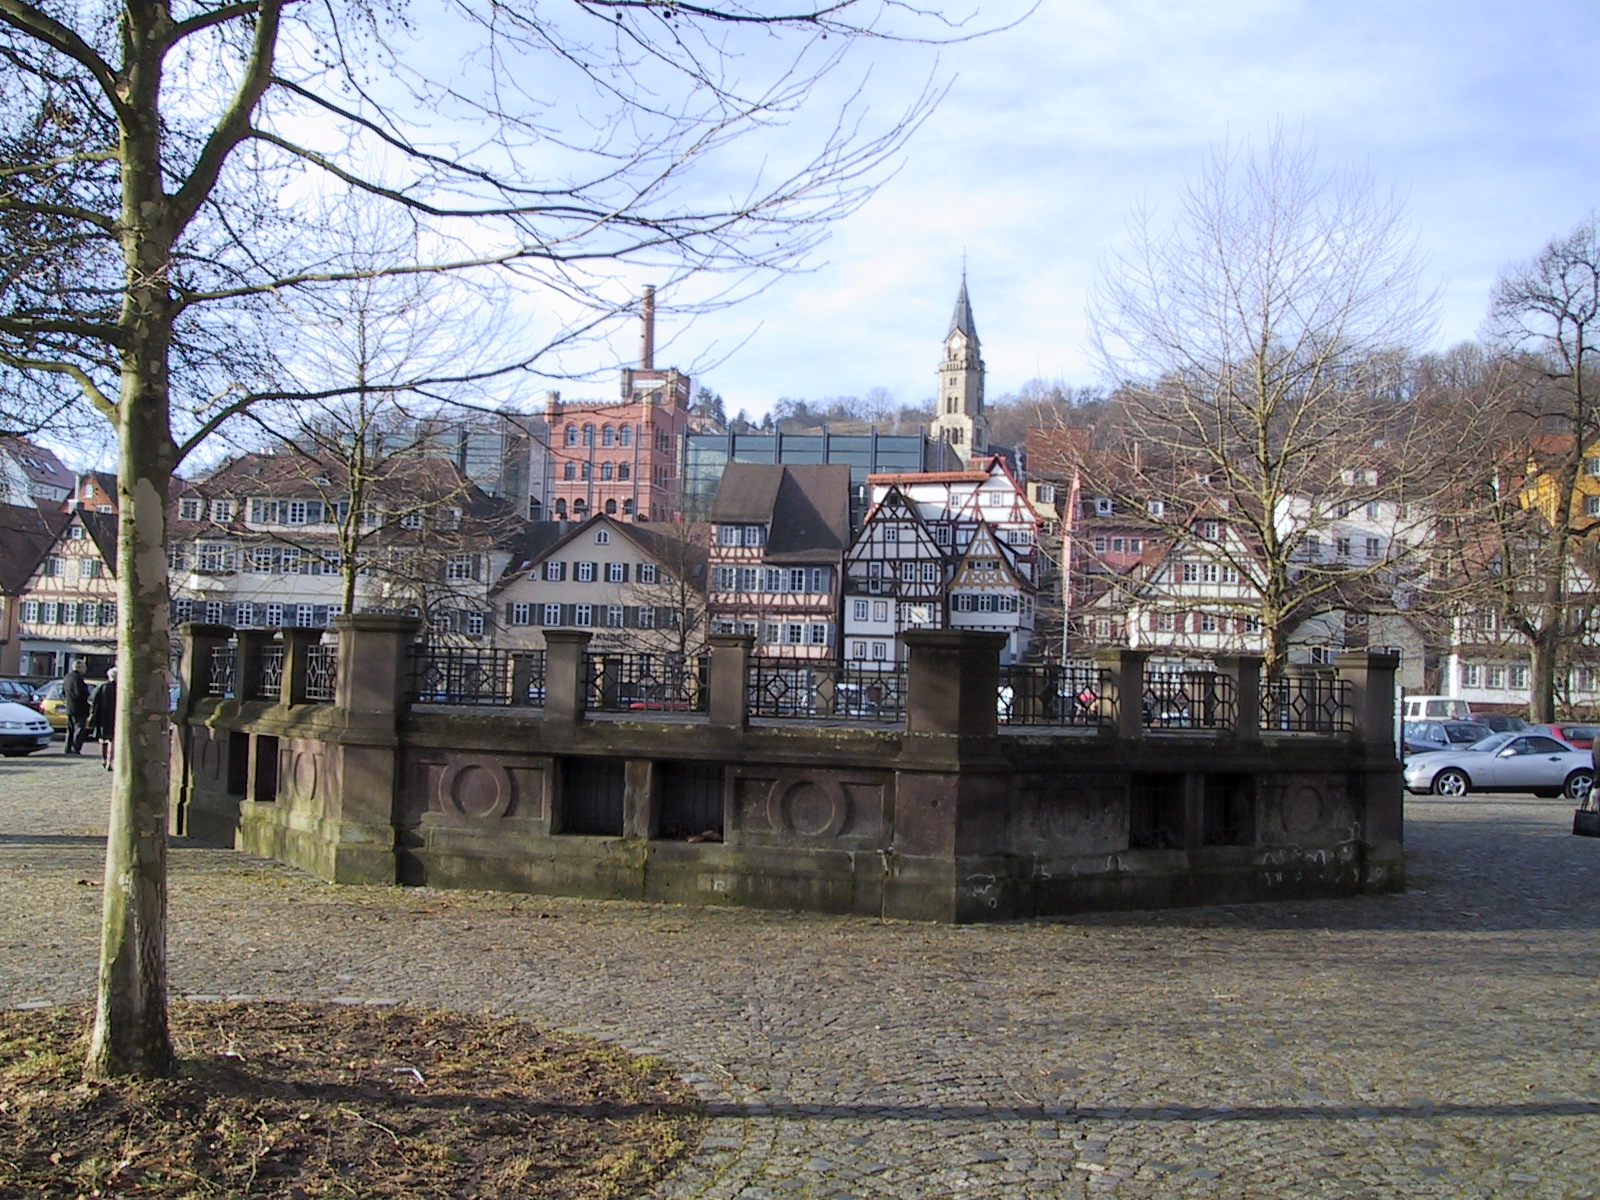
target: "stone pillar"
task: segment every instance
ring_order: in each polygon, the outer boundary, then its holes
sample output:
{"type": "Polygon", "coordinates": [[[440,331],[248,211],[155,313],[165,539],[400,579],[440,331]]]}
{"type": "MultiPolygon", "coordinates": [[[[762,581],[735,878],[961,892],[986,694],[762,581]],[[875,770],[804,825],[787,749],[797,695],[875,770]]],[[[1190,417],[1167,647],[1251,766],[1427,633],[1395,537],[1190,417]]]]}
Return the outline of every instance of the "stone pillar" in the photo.
{"type": "MultiPolygon", "coordinates": [[[[190,809],[196,800],[197,782],[194,776],[194,734],[188,723],[195,699],[209,695],[213,652],[226,644],[233,631],[230,626],[190,623],[181,624],[178,631],[181,650],[177,681],[180,688],[177,709],[172,713],[173,735],[170,745],[169,826],[176,835],[190,834],[190,809]]],[[[200,736],[210,739],[210,731],[201,729],[200,736]]],[[[225,779],[227,765],[225,761],[220,765],[225,779]]]]}
{"type": "Polygon", "coordinates": [[[1337,677],[1345,683],[1353,720],[1352,738],[1375,749],[1383,746],[1392,757],[1396,752],[1395,705],[1395,678],[1400,662],[1398,654],[1361,651],[1345,651],[1336,656],[1337,677]]]}
{"type": "Polygon", "coordinates": [[[306,704],[307,670],[307,656],[309,648],[321,642],[322,630],[313,628],[287,627],[281,630],[284,647],[284,666],[279,704],[286,706],[306,704]]]}
{"type": "Polygon", "coordinates": [[[336,617],[333,624],[338,636],[334,704],[352,719],[371,717],[393,728],[393,715],[405,704],[409,681],[411,648],[422,625],[421,618],[383,614],[355,614],[336,617]]]}
{"type": "Polygon", "coordinates": [[[178,707],[174,715],[174,721],[186,721],[196,699],[209,695],[214,650],[226,645],[234,631],[230,626],[198,623],[184,623],[179,628],[181,651],[178,682],[180,687],[178,707]]]}
{"type": "Polygon", "coordinates": [[[276,635],[273,630],[259,629],[240,629],[236,634],[237,640],[232,687],[235,700],[242,702],[258,699],[257,690],[263,648],[272,642],[276,635]]]}
{"type": "Polygon", "coordinates": [[[998,732],[999,656],[1007,642],[1007,634],[947,629],[907,631],[901,635],[909,653],[907,688],[907,727],[909,732],[993,736],[998,732]]]}
{"type": "Polygon", "coordinates": [[[548,719],[576,722],[583,720],[586,712],[587,697],[584,679],[587,649],[592,636],[588,631],[572,629],[546,629],[544,635],[547,649],[544,716],[548,719]]]}
{"type": "Polygon", "coordinates": [[[629,759],[625,765],[625,781],[622,836],[627,839],[648,840],[658,836],[660,820],[660,767],[655,761],[646,759],[629,759]]]}
{"type": "Polygon", "coordinates": [[[749,725],[749,662],[756,638],[750,634],[712,634],[707,638],[710,649],[710,670],[708,707],[710,724],[744,729],[749,725]]]}
{"type": "Polygon", "coordinates": [[[1106,698],[1112,703],[1116,719],[1113,727],[1118,737],[1138,739],[1144,734],[1144,670],[1150,655],[1148,651],[1125,648],[1101,650],[1095,656],[1096,663],[1107,672],[1106,698]]]}
{"type": "Polygon", "coordinates": [[[508,698],[509,704],[514,707],[526,707],[531,704],[530,693],[533,685],[534,671],[536,661],[535,652],[529,651],[513,651],[510,656],[510,694],[508,698]]]}
{"type": "Polygon", "coordinates": [[[1237,707],[1234,728],[1234,736],[1241,741],[1258,741],[1261,733],[1261,671],[1265,657],[1255,654],[1218,655],[1215,660],[1218,673],[1232,680],[1237,707]]]}

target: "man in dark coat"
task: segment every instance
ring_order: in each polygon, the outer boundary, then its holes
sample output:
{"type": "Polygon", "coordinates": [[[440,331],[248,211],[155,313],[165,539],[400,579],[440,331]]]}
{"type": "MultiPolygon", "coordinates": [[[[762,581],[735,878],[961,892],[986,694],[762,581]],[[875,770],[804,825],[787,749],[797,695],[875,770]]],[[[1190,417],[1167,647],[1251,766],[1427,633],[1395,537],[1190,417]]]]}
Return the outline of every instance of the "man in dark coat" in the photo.
{"type": "Polygon", "coordinates": [[[81,753],[81,746],[87,734],[87,724],[90,713],[90,693],[84,674],[85,660],[74,660],[64,682],[63,692],[65,712],[67,720],[64,753],[76,755],[81,753]]]}

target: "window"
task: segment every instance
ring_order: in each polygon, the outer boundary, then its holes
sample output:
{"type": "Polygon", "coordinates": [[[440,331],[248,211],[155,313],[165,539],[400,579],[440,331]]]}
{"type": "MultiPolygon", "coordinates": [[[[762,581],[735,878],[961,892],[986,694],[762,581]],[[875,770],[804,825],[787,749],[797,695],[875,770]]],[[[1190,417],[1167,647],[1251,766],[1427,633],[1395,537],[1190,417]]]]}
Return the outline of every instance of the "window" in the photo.
{"type": "Polygon", "coordinates": [[[764,545],[765,539],[765,527],[761,525],[750,525],[743,527],[742,535],[742,545],[749,547],[756,547],[764,545]]]}
{"type": "Polygon", "coordinates": [[[619,444],[623,447],[631,447],[633,443],[633,426],[626,424],[620,427],[619,434],[619,444]]]}
{"type": "Polygon", "coordinates": [[[510,607],[510,625],[525,626],[532,624],[532,603],[512,603],[510,607]]]}
{"type": "Polygon", "coordinates": [[[1485,676],[1486,680],[1486,686],[1492,689],[1504,689],[1506,675],[1505,668],[1501,665],[1491,665],[1486,668],[1485,676]]]}
{"type": "Polygon", "coordinates": [[[41,575],[48,578],[59,578],[64,576],[64,560],[59,556],[52,555],[45,558],[41,566],[41,575]]]}
{"type": "Polygon", "coordinates": [[[948,546],[951,542],[951,531],[948,525],[941,524],[934,527],[934,537],[936,544],[943,546],[948,546]]]}
{"type": "Polygon", "coordinates": [[[565,579],[565,563],[561,561],[547,560],[544,565],[543,576],[546,581],[559,582],[565,579]]]}
{"type": "Polygon", "coordinates": [[[592,447],[594,443],[595,427],[591,424],[585,424],[582,428],[582,445],[592,447]]]}
{"type": "Polygon", "coordinates": [[[1351,555],[1351,539],[1348,537],[1339,537],[1335,539],[1335,553],[1337,557],[1344,558],[1349,558],[1351,555]]]}
{"type": "Polygon", "coordinates": [[[914,561],[906,560],[901,563],[900,572],[902,582],[909,584],[915,583],[918,576],[918,564],[914,561]]]}
{"type": "Polygon", "coordinates": [[[102,578],[104,565],[102,561],[96,558],[85,558],[80,560],[79,567],[80,578],[87,580],[102,578]]]}
{"type": "Polygon", "coordinates": [[[196,521],[201,518],[202,510],[202,499],[195,497],[183,497],[179,503],[179,519],[189,521],[196,521]]]}
{"type": "Polygon", "coordinates": [[[608,424],[603,427],[601,440],[603,446],[610,447],[616,445],[616,431],[614,427],[608,424]]]}
{"type": "Polygon", "coordinates": [[[421,513],[411,512],[401,516],[398,523],[401,529],[416,531],[423,529],[423,517],[421,513]]]}
{"type": "Polygon", "coordinates": [[[1367,537],[1365,540],[1365,557],[1370,560],[1378,559],[1381,555],[1380,544],[1380,539],[1376,537],[1367,537]]]}
{"type": "Polygon", "coordinates": [[[898,543],[899,539],[899,528],[895,525],[886,525],[883,529],[883,538],[886,543],[898,543]]]}
{"type": "Polygon", "coordinates": [[[1160,518],[1164,516],[1165,508],[1164,501],[1160,499],[1152,499],[1147,502],[1147,511],[1150,516],[1156,518],[1160,518]]]}
{"type": "Polygon", "coordinates": [[[868,620],[869,606],[869,602],[865,600],[854,600],[852,607],[853,620],[860,622],[864,622],[868,620]]]}
{"type": "Polygon", "coordinates": [[[1461,664],[1459,674],[1461,686],[1475,688],[1480,686],[1481,671],[1478,665],[1472,664],[1461,664]]]}
{"type": "Polygon", "coordinates": [[[593,624],[593,606],[586,604],[578,604],[573,606],[574,614],[574,624],[581,627],[586,627],[593,624]]]}
{"type": "Polygon", "coordinates": [[[886,622],[889,616],[888,611],[888,603],[885,601],[874,601],[872,604],[872,619],[878,622],[886,622]]]}
{"type": "Polygon", "coordinates": [[[628,574],[628,564],[624,562],[611,562],[606,564],[606,581],[612,583],[622,583],[627,582],[628,574]]]}
{"type": "Polygon", "coordinates": [[[829,643],[830,626],[825,623],[812,623],[809,627],[809,641],[811,645],[824,646],[829,643]]]}
{"type": "Polygon", "coordinates": [[[577,463],[568,460],[563,466],[563,481],[575,481],[577,474],[577,463]]]}
{"type": "Polygon", "coordinates": [[[789,644],[799,645],[803,643],[804,637],[804,626],[798,623],[788,623],[785,627],[785,641],[789,644]]]}
{"type": "Polygon", "coordinates": [[[880,662],[886,658],[886,643],[882,641],[874,641],[872,644],[872,658],[880,662]]]}
{"type": "Polygon", "coordinates": [[[613,480],[614,476],[614,464],[608,461],[601,464],[601,480],[609,482],[613,480]]]}
{"type": "Polygon", "coordinates": [[[1202,568],[1202,580],[1207,583],[1217,583],[1220,577],[1220,572],[1217,564],[1211,563],[1205,563],[1202,568]]]}
{"type": "MultiPolygon", "coordinates": [[[[617,479],[620,481],[629,481],[631,478],[631,471],[630,464],[624,462],[617,465],[617,479]]],[[[625,502],[625,511],[631,512],[631,500],[625,502]]]]}
{"type": "Polygon", "coordinates": [[[583,481],[589,481],[592,477],[592,463],[585,461],[580,465],[580,476],[583,481]]]}
{"type": "Polygon", "coordinates": [[[1171,633],[1176,631],[1176,619],[1174,614],[1169,612],[1156,613],[1155,628],[1157,632],[1164,632],[1171,633]]]}
{"type": "Polygon", "coordinates": [[[465,633],[474,636],[483,635],[485,628],[485,618],[483,612],[471,611],[465,614],[465,633]]]}
{"type": "Polygon", "coordinates": [[[222,499],[211,501],[210,511],[211,521],[218,523],[227,523],[232,521],[234,516],[234,506],[232,500],[222,499]]]}
{"type": "Polygon", "coordinates": [[[1239,574],[1237,569],[1231,566],[1223,566],[1221,569],[1221,581],[1225,584],[1237,584],[1239,581],[1239,574]]]}
{"type": "Polygon", "coordinates": [[[1514,665],[1508,669],[1508,687],[1513,690],[1522,691],[1528,689],[1528,667],[1524,665],[1514,665]]]}
{"type": "Polygon", "coordinates": [[[1209,613],[1203,613],[1200,617],[1200,632],[1205,633],[1217,633],[1219,628],[1218,618],[1215,614],[1209,613]]]}
{"type": "Polygon", "coordinates": [[[1600,495],[1587,495],[1583,497],[1583,512],[1585,516],[1595,517],[1600,515],[1600,495]]]}
{"type": "Polygon", "coordinates": [[[655,584],[658,577],[657,573],[658,569],[656,564],[648,563],[638,564],[637,575],[637,582],[641,584],[655,584]]]}
{"type": "Polygon", "coordinates": [[[736,590],[740,592],[753,592],[757,591],[758,575],[758,569],[751,567],[742,567],[737,569],[737,577],[736,590]]]}
{"type": "Polygon", "coordinates": [[[21,611],[22,620],[29,623],[38,623],[41,618],[41,602],[30,600],[22,602],[21,611]]]}
{"type": "MultiPolygon", "coordinates": [[[[79,625],[79,604],[75,602],[62,602],[59,606],[59,615],[60,623],[64,625],[79,625]]],[[[217,607],[220,614],[220,603],[217,607]]]]}
{"type": "Polygon", "coordinates": [[[574,581],[579,582],[593,582],[596,576],[596,564],[592,562],[581,561],[575,564],[574,581]]]}
{"type": "Polygon", "coordinates": [[[445,576],[448,581],[455,582],[467,581],[473,578],[473,564],[471,555],[457,554],[449,557],[446,567],[445,576]]]}
{"type": "Polygon", "coordinates": [[[595,544],[600,545],[608,545],[611,540],[610,530],[602,528],[596,531],[593,539],[595,544]]]}
{"type": "Polygon", "coordinates": [[[1019,599],[1016,595],[1010,594],[1002,594],[997,599],[997,609],[1001,612],[1015,612],[1019,611],[1019,599]]]}
{"type": "Polygon", "coordinates": [[[862,640],[851,640],[851,657],[858,659],[866,659],[867,647],[866,642],[862,640]]]}
{"type": "Polygon", "coordinates": [[[1108,548],[1108,539],[1104,536],[1097,536],[1093,538],[1092,546],[1095,553],[1102,554],[1106,553],[1108,548]]]}
{"type": "Polygon", "coordinates": [[[1220,536],[1220,522],[1208,520],[1200,522],[1198,529],[1199,536],[1203,539],[1213,541],[1217,540],[1220,536]]]}
{"type": "Polygon", "coordinates": [[[564,435],[564,444],[569,447],[577,446],[578,442],[578,426],[575,424],[569,424],[565,426],[564,435]]]}
{"type": "Polygon", "coordinates": [[[562,624],[561,609],[560,604],[544,604],[543,609],[543,624],[547,626],[558,626],[562,624]]]}
{"type": "Polygon", "coordinates": [[[1186,562],[1181,564],[1181,579],[1183,583],[1194,583],[1199,581],[1200,570],[1199,565],[1195,563],[1186,562]]]}
{"type": "Polygon", "coordinates": [[[1111,499],[1107,497],[1097,497],[1095,500],[1095,510],[1097,515],[1106,516],[1112,515],[1113,511],[1113,503],[1111,499]]]}
{"type": "Polygon", "coordinates": [[[68,540],[83,540],[87,533],[82,525],[74,524],[67,529],[66,534],[68,540]]]}
{"type": "Polygon", "coordinates": [[[1125,552],[1126,546],[1125,538],[1112,538],[1110,544],[1111,552],[1120,554],[1125,552]]]}
{"type": "Polygon", "coordinates": [[[802,569],[792,569],[788,571],[788,583],[787,590],[791,592],[801,592],[805,591],[806,570],[802,569]]]}
{"type": "Polygon", "coordinates": [[[711,574],[711,585],[714,591],[731,591],[733,587],[734,573],[734,568],[719,566],[713,568],[711,574]]]}
{"type": "Polygon", "coordinates": [[[977,611],[982,612],[993,612],[997,610],[996,598],[993,594],[985,593],[977,596],[977,611]]]}
{"type": "Polygon", "coordinates": [[[605,623],[609,628],[621,628],[624,624],[624,607],[620,605],[608,605],[606,611],[605,623]]]}
{"type": "Polygon", "coordinates": [[[739,526],[729,525],[720,525],[718,529],[718,544],[722,546],[737,546],[741,544],[741,530],[739,526]]]}
{"type": "Polygon", "coordinates": [[[266,625],[270,627],[277,627],[282,625],[284,621],[284,605],[280,603],[267,603],[266,608],[266,625]]]}
{"type": "Polygon", "coordinates": [[[1600,477],[1600,457],[1586,457],[1584,463],[1585,474],[1591,477],[1600,477]]]}
{"type": "Polygon", "coordinates": [[[197,548],[197,570],[203,573],[218,574],[232,573],[234,566],[232,549],[225,544],[213,543],[201,543],[197,548]]]}
{"type": "Polygon", "coordinates": [[[654,628],[656,623],[656,610],[650,606],[641,606],[637,612],[637,623],[640,628],[654,628]]]}
{"type": "Polygon", "coordinates": [[[938,564],[933,562],[926,562],[921,565],[921,578],[923,583],[935,583],[939,581],[938,564]]]}
{"type": "Polygon", "coordinates": [[[958,593],[951,597],[953,611],[962,612],[975,611],[975,597],[968,593],[958,593]]]}

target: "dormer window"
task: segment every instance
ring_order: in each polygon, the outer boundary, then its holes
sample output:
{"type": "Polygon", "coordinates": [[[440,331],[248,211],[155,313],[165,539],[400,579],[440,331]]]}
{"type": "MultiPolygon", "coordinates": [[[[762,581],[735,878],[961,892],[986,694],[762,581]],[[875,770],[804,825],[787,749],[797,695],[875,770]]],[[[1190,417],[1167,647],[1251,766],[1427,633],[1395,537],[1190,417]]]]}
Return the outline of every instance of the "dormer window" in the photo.
{"type": "Polygon", "coordinates": [[[1158,519],[1163,517],[1165,513],[1165,507],[1164,500],[1160,499],[1151,499],[1147,501],[1147,511],[1150,516],[1158,519]]]}
{"type": "Polygon", "coordinates": [[[594,543],[598,545],[605,545],[609,544],[611,540],[610,531],[606,529],[598,529],[594,536],[594,543]]]}
{"type": "Polygon", "coordinates": [[[1103,516],[1108,516],[1113,514],[1113,502],[1111,498],[1107,497],[1096,497],[1095,502],[1095,509],[1096,515],[1103,516]]]}
{"type": "Polygon", "coordinates": [[[201,519],[202,511],[202,500],[196,497],[183,497],[179,503],[179,519],[187,521],[195,521],[201,519]]]}

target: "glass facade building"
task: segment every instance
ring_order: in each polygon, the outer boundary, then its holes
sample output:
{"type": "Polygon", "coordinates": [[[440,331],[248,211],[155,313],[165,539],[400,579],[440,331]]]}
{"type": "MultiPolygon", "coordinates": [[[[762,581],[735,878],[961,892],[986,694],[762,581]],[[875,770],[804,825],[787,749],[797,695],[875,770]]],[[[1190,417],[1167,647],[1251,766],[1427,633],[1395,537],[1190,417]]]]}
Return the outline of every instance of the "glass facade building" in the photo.
{"type": "Polygon", "coordinates": [[[869,503],[867,476],[879,473],[904,473],[961,469],[961,462],[947,443],[930,439],[920,432],[905,434],[860,433],[836,434],[824,427],[818,432],[794,433],[688,433],[685,438],[682,503],[685,520],[705,520],[726,465],[731,462],[800,464],[813,463],[847,464],[851,470],[851,528],[859,529],[869,503]]]}

